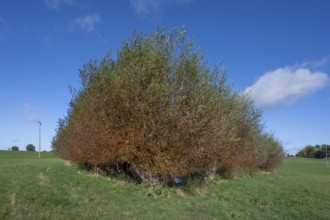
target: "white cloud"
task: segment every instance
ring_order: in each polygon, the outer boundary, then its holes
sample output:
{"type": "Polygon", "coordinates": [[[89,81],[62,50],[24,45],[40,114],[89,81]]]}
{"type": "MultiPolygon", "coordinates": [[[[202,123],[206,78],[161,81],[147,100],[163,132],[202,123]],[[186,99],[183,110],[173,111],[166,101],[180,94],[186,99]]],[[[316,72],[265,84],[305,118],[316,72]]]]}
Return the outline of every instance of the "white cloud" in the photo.
{"type": "Polygon", "coordinates": [[[291,104],[315,92],[316,91],[325,87],[329,81],[329,77],[326,73],[319,71],[314,71],[309,68],[302,66],[300,67],[289,67],[279,68],[273,71],[267,72],[256,81],[252,86],[247,88],[244,92],[248,92],[255,103],[259,107],[272,107],[281,105],[286,104],[291,104]]]}
{"type": "Polygon", "coordinates": [[[66,5],[64,4],[71,5],[72,5],[74,1],[75,0],[43,0],[48,7],[52,9],[58,10],[59,9],[61,5],[66,5]]]}
{"type": "Polygon", "coordinates": [[[98,14],[94,14],[92,15],[88,15],[76,18],[74,24],[75,22],[75,26],[77,26],[81,29],[90,32],[92,32],[96,30],[96,25],[102,22],[102,21],[98,14]]]}
{"type": "Polygon", "coordinates": [[[156,12],[161,8],[169,4],[186,4],[191,2],[194,0],[130,0],[130,5],[133,9],[136,14],[141,15],[147,15],[156,12]]]}
{"type": "Polygon", "coordinates": [[[38,114],[36,113],[37,109],[34,107],[26,103],[25,102],[24,107],[25,117],[27,121],[32,122],[36,122],[40,121],[40,118],[38,114]]]}

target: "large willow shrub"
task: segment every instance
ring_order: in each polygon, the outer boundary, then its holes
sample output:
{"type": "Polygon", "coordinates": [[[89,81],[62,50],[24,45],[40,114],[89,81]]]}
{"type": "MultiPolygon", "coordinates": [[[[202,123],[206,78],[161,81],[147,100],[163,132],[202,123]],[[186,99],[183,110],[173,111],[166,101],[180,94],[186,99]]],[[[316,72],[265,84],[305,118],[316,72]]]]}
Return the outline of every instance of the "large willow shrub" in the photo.
{"type": "Polygon", "coordinates": [[[225,75],[219,72],[219,68],[211,69],[205,60],[203,55],[186,36],[186,32],[176,29],[168,33],[163,27],[149,35],[134,32],[131,38],[125,41],[117,53],[115,60],[110,53],[101,62],[91,61],[80,72],[81,88],[72,91],[73,95],[66,117],[59,120],[56,134],[53,139],[53,147],[61,157],[77,163],[94,167],[103,172],[133,176],[137,180],[152,183],[168,182],[175,176],[183,177],[196,174],[210,179],[217,171],[237,167],[265,167],[270,168],[280,164],[283,157],[282,145],[270,135],[264,133],[260,120],[261,116],[247,96],[232,92],[226,81],[225,75]]]}

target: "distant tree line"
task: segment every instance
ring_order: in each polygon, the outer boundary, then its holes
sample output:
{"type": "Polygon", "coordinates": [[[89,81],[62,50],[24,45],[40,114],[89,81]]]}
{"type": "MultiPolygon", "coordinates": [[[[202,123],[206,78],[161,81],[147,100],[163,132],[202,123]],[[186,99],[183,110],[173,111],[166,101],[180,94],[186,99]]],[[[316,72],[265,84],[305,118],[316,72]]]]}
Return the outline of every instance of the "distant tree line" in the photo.
{"type": "MultiPolygon", "coordinates": [[[[26,151],[34,151],[32,152],[36,151],[36,149],[34,145],[32,144],[28,144],[26,147],[26,151]]],[[[11,147],[7,150],[14,151],[19,151],[19,147],[17,146],[13,146],[11,147]]]]}
{"type": "Polygon", "coordinates": [[[329,158],[330,145],[324,144],[320,145],[316,145],[314,146],[312,145],[308,145],[306,146],[296,154],[296,157],[312,158],[316,158],[321,159],[328,157],[329,158]]]}

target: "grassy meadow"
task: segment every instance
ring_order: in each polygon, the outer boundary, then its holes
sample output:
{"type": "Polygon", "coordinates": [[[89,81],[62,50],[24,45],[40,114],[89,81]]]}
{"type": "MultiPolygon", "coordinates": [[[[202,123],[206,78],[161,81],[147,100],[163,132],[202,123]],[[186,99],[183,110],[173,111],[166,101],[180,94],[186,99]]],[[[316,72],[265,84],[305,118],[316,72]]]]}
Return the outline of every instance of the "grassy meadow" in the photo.
{"type": "Polygon", "coordinates": [[[319,219],[330,219],[330,160],[328,167],[325,160],[293,158],[286,158],[282,167],[270,173],[266,172],[259,175],[247,176],[238,179],[226,180],[219,178],[212,184],[208,186],[190,186],[170,189],[160,187],[153,189],[120,180],[114,178],[97,176],[92,172],[83,171],[78,167],[58,158],[53,153],[41,153],[41,159],[38,158],[38,153],[32,152],[18,152],[0,151],[0,219],[319,219]]]}

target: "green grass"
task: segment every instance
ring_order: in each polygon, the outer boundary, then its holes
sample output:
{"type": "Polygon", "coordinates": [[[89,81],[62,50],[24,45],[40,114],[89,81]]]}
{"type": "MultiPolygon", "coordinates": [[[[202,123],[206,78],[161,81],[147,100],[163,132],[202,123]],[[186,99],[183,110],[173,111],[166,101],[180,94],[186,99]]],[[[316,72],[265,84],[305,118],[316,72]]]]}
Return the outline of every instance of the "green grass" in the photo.
{"type": "MultiPolygon", "coordinates": [[[[1,151],[0,149],[0,159],[37,159],[39,158],[39,154],[38,152],[20,151],[1,151]]],[[[41,152],[40,155],[41,155],[40,159],[46,159],[57,158],[55,154],[52,152],[41,152]]]]}
{"type": "Polygon", "coordinates": [[[219,181],[209,186],[199,187],[192,193],[183,189],[159,189],[152,191],[140,185],[125,182],[111,178],[100,177],[81,170],[65,161],[57,158],[51,153],[43,153],[41,159],[37,158],[37,153],[0,151],[0,219],[330,219],[330,213],[330,165],[326,168],[326,162],[322,160],[290,158],[285,159],[283,166],[272,173],[232,180],[219,181]],[[160,191],[161,195],[155,195],[160,191]]]}

